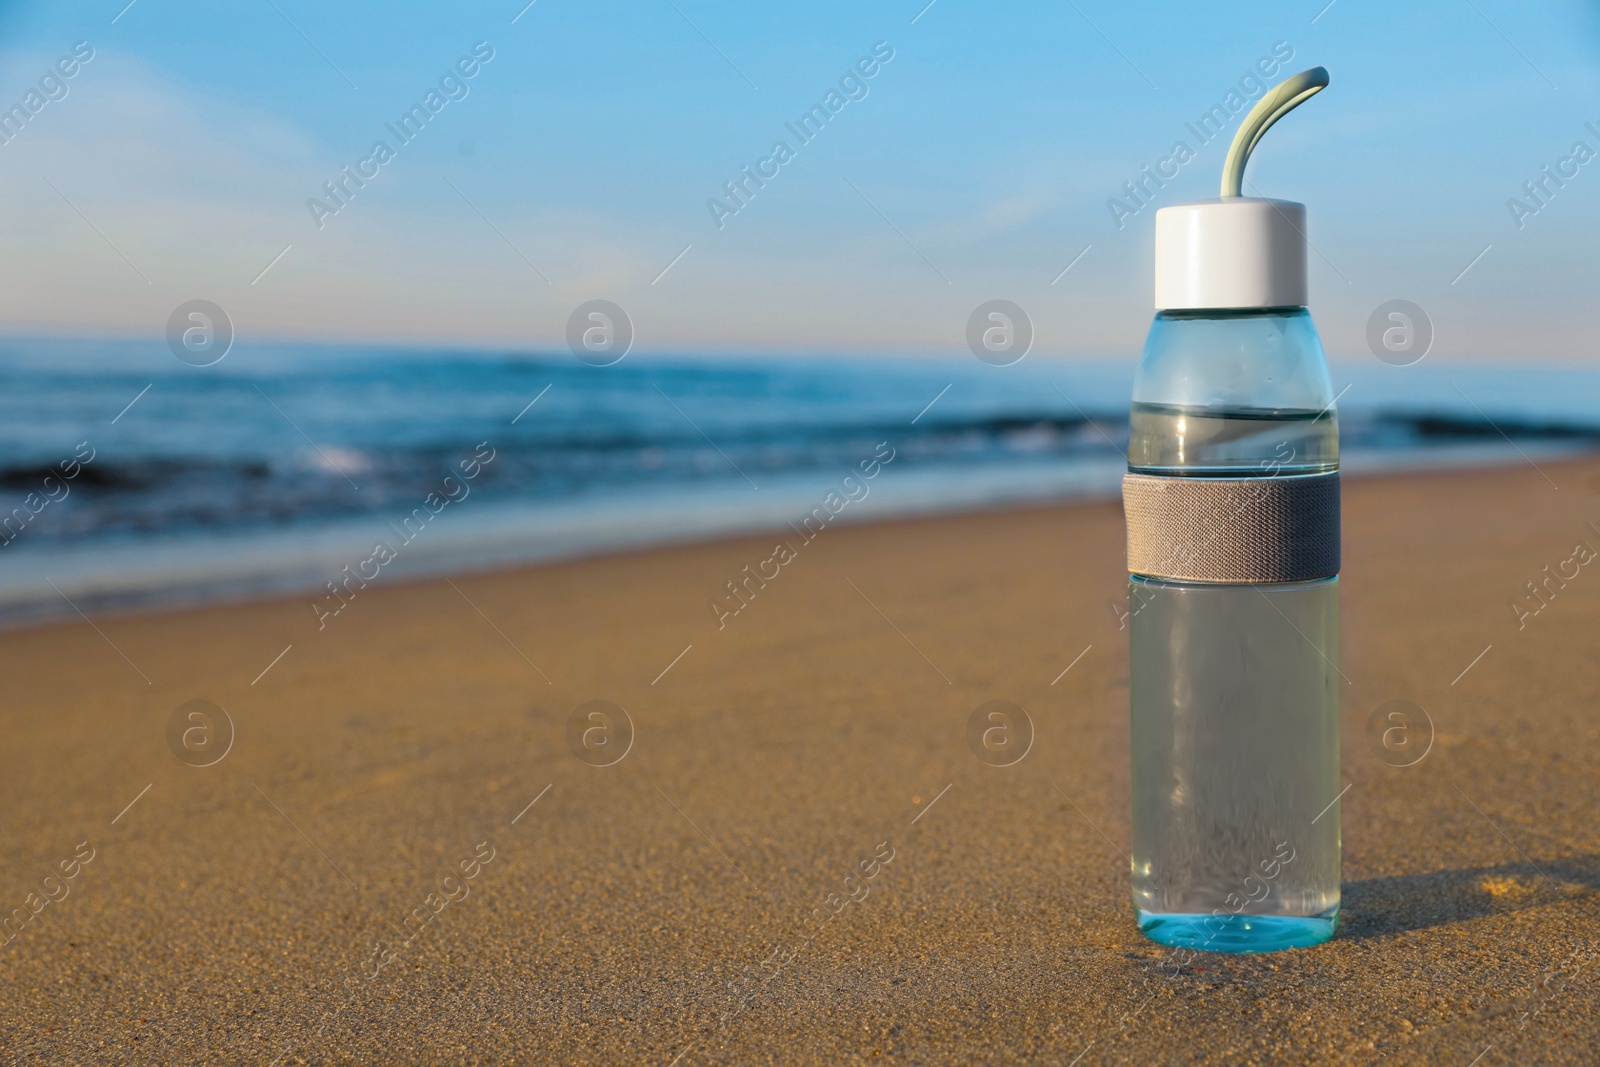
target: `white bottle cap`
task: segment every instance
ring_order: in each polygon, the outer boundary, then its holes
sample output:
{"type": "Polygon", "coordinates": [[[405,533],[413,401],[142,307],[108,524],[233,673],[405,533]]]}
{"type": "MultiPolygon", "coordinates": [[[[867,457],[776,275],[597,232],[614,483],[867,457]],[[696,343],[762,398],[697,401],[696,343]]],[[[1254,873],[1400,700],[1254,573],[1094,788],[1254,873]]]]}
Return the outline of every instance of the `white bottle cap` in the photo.
{"type": "Polygon", "coordinates": [[[1155,306],[1157,310],[1290,307],[1307,305],[1307,249],[1304,204],[1291,201],[1233,196],[1162,208],[1157,212],[1155,230],[1155,306]]]}

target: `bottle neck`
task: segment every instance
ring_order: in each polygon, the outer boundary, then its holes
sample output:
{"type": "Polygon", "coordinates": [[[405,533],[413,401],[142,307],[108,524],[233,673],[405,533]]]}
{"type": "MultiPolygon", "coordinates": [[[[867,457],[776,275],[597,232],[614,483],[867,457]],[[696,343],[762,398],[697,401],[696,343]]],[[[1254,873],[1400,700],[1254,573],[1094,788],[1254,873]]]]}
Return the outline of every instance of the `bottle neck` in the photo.
{"type": "Polygon", "coordinates": [[[1220,320],[1294,316],[1309,313],[1305,305],[1255,308],[1209,308],[1187,309],[1170,308],[1157,310],[1157,318],[1169,321],[1181,321],[1201,319],[1216,319],[1220,320]]]}
{"type": "Polygon", "coordinates": [[[1326,473],[1338,469],[1338,436],[1335,400],[1319,340],[1305,307],[1169,309],[1155,315],[1135,382],[1128,453],[1130,469],[1136,473],[1198,477],[1265,477],[1326,473]]]}

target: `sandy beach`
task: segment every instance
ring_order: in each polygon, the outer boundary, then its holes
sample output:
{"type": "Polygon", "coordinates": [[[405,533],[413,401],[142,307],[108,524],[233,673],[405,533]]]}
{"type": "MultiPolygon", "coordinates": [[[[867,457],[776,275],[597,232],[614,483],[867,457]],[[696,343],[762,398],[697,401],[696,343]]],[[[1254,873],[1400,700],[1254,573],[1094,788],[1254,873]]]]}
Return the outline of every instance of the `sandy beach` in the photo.
{"type": "Polygon", "coordinates": [[[0,635],[5,700],[0,961],[0,1058],[8,1063],[341,1064],[347,1063],[840,1064],[1593,1064],[1600,1055],[1597,794],[1600,658],[1600,460],[1346,480],[1342,587],[1344,923],[1329,945],[1260,957],[1203,956],[1182,966],[1135,930],[1128,888],[1127,649],[1115,606],[1126,595],[1120,505],[1103,502],[828,528],[804,545],[792,532],[420,584],[372,582],[319,630],[310,597],[47,626],[0,635]],[[988,766],[967,745],[968,716],[991,699],[1024,707],[1036,731],[1031,751],[1012,766],[988,766]],[[1402,760],[1369,722],[1379,707],[1403,699],[1426,714],[1402,760]],[[227,723],[173,715],[196,699],[225,710],[227,723]],[[730,612],[727,583],[773,570],[730,612]]]}

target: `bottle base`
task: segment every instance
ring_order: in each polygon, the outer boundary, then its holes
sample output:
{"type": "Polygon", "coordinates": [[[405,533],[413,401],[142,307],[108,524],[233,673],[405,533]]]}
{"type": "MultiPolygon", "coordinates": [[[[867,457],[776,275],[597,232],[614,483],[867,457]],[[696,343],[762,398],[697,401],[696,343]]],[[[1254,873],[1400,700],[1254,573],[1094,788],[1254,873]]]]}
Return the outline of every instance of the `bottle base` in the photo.
{"type": "Polygon", "coordinates": [[[1241,953],[1269,952],[1313,946],[1327,941],[1335,934],[1340,909],[1336,907],[1329,912],[1318,916],[1292,916],[1243,914],[1220,916],[1200,914],[1155,913],[1136,908],[1139,928],[1150,939],[1164,945],[1210,952],[1241,953]]]}

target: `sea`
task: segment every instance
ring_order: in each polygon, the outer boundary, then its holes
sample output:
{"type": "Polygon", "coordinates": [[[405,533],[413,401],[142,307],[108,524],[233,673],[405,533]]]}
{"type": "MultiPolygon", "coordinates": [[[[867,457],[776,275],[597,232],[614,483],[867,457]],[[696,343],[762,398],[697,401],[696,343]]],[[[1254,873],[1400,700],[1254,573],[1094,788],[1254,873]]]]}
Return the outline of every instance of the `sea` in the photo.
{"type": "MultiPolygon", "coordinates": [[[[159,343],[15,338],[0,342],[0,626],[277,594],[307,594],[308,605],[358,568],[389,582],[793,528],[821,505],[851,523],[1116,495],[1123,470],[1133,359],[1035,359],[1000,368],[969,358],[635,354],[610,367],[593,367],[563,352],[310,344],[243,344],[208,368],[185,364],[159,343]]],[[[1344,470],[1357,473],[1508,464],[1530,465],[1600,447],[1600,370],[1580,366],[1460,364],[1437,358],[1404,368],[1371,361],[1333,364],[1344,470]]]]}

